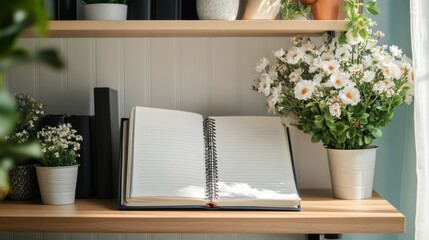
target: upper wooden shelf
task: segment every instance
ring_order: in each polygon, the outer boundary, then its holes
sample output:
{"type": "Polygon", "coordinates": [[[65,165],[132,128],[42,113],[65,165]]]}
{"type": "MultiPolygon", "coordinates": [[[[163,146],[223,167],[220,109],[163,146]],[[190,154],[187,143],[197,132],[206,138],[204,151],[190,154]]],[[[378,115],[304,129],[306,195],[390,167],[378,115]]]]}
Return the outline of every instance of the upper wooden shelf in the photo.
{"type": "MultiPolygon", "coordinates": [[[[345,20],[306,20],[302,21],[298,20],[248,20],[226,21],[209,21],[205,20],[195,21],[188,21],[152,20],[150,21],[50,21],[49,24],[50,33],[49,37],[214,37],[237,36],[282,36],[290,34],[307,33],[315,34],[330,31],[344,31],[346,24],[349,22],[345,20]]],[[[27,37],[33,35],[31,32],[27,37]]]]}
{"type": "Polygon", "coordinates": [[[404,216],[399,212],[388,202],[376,193],[373,198],[365,200],[338,200],[331,197],[330,191],[314,190],[301,191],[302,201],[302,208],[301,212],[269,211],[132,211],[118,211],[113,200],[77,200],[75,204],[59,206],[49,205],[42,205],[38,203],[26,203],[6,202],[0,203],[0,231],[7,232],[94,232],[117,233],[269,233],[301,234],[344,233],[404,233],[404,216]]]}

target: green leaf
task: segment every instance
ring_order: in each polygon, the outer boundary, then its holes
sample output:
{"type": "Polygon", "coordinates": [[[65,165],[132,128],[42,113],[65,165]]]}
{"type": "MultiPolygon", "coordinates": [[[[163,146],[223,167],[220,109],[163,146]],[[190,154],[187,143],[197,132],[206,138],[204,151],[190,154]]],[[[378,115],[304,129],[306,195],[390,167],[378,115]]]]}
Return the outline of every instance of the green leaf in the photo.
{"type": "Polygon", "coordinates": [[[361,29],[360,31],[359,29],[359,34],[363,39],[367,39],[368,35],[367,34],[367,30],[365,29],[361,29]]]}
{"type": "Polygon", "coordinates": [[[362,119],[358,122],[362,125],[364,125],[368,124],[368,119],[362,119]]]}
{"type": "Polygon", "coordinates": [[[7,151],[8,155],[15,156],[15,160],[23,157],[30,158],[38,158],[42,157],[42,154],[40,144],[38,141],[29,141],[29,142],[21,144],[17,144],[9,145],[7,147],[7,151]]]}
{"type": "Polygon", "coordinates": [[[335,130],[336,128],[336,127],[335,123],[328,121],[326,121],[327,126],[332,130],[335,130]]]}
{"type": "Polygon", "coordinates": [[[368,7],[367,10],[370,14],[374,15],[378,15],[380,12],[378,8],[376,7],[368,7]]]}
{"type": "Polygon", "coordinates": [[[4,89],[0,91],[0,138],[3,139],[10,134],[13,129],[14,129],[16,122],[16,105],[15,98],[11,95],[4,89]]]}
{"type": "Polygon", "coordinates": [[[338,122],[334,125],[336,126],[336,130],[340,132],[345,132],[343,131],[347,130],[348,126],[341,122],[338,122]]]}
{"type": "Polygon", "coordinates": [[[312,136],[311,140],[313,143],[317,143],[318,142],[322,139],[322,135],[320,134],[316,134],[312,136]]]}
{"type": "Polygon", "coordinates": [[[57,52],[53,49],[45,49],[43,50],[38,52],[35,57],[35,60],[40,61],[49,65],[52,67],[59,69],[63,67],[64,66],[64,62],[61,59],[57,52]]]}
{"type": "Polygon", "coordinates": [[[339,143],[343,143],[346,142],[347,139],[345,135],[343,134],[338,137],[338,141],[339,143]]]}
{"type": "Polygon", "coordinates": [[[378,138],[382,136],[382,131],[380,129],[376,128],[374,128],[371,132],[372,135],[376,138],[378,138]]]}
{"type": "Polygon", "coordinates": [[[368,145],[372,143],[372,138],[368,136],[365,136],[364,139],[365,144],[368,145]]]}
{"type": "Polygon", "coordinates": [[[366,113],[363,113],[360,117],[360,119],[365,119],[369,118],[370,114],[366,113]]]}
{"type": "Polygon", "coordinates": [[[372,125],[366,125],[365,128],[369,130],[373,130],[375,127],[372,125]]]}
{"type": "Polygon", "coordinates": [[[363,142],[362,137],[358,137],[360,138],[357,138],[357,142],[359,146],[363,146],[364,144],[364,140],[363,142]]]}

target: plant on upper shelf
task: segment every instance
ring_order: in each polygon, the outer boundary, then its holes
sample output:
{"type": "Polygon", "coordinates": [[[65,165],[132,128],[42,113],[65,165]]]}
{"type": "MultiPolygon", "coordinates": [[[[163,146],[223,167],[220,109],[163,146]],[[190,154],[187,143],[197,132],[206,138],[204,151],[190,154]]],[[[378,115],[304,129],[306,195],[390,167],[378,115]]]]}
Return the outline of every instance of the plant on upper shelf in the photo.
{"type": "Polygon", "coordinates": [[[36,32],[38,36],[45,36],[47,32],[47,17],[43,7],[43,0],[19,0],[15,1],[3,1],[0,10],[0,49],[0,200],[8,193],[8,169],[13,165],[13,161],[25,157],[37,157],[41,156],[40,146],[37,141],[29,141],[25,143],[18,143],[6,141],[6,136],[10,135],[15,127],[17,118],[17,106],[14,97],[5,89],[4,82],[4,72],[11,67],[19,63],[33,61],[37,61],[46,63],[51,66],[58,68],[62,67],[63,64],[56,51],[51,49],[43,49],[33,53],[28,52],[23,48],[17,45],[17,41],[23,32],[32,26],[36,27],[36,32]]]}
{"type": "Polygon", "coordinates": [[[118,4],[127,4],[128,0],[80,0],[85,4],[96,4],[101,3],[118,4]]]}
{"type": "Polygon", "coordinates": [[[271,113],[277,113],[287,117],[295,118],[292,123],[305,133],[311,134],[313,143],[321,141],[326,147],[337,149],[360,149],[368,147],[374,139],[383,136],[380,128],[387,125],[391,120],[394,114],[394,109],[406,103],[411,103],[413,94],[413,73],[411,62],[397,46],[377,45],[379,38],[384,37],[382,32],[371,33],[375,23],[369,19],[357,17],[359,23],[363,19],[365,26],[364,30],[360,26],[351,26],[348,32],[332,39],[325,33],[322,45],[316,45],[309,37],[292,37],[293,46],[287,50],[280,49],[275,54],[275,61],[271,66],[266,58],[262,58],[256,69],[260,74],[260,78],[253,84],[253,89],[264,94],[267,98],[267,104],[271,113]],[[355,35],[357,29],[362,29],[357,31],[359,35],[355,35]]]}
{"type": "Polygon", "coordinates": [[[72,128],[71,124],[61,124],[60,126],[54,127],[47,126],[37,133],[37,137],[38,137],[41,143],[42,150],[43,156],[39,161],[42,166],[49,167],[70,166],[77,165],[76,159],[80,155],[76,152],[78,152],[80,148],[80,141],[82,141],[82,136],[78,135],[76,131],[72,128]]]}
{"type": "Polygon", "coordinates": [[[304,5],[299,4],[297,0],[281,0],[281,16],[283,20],[289,20],[301,16],[305,18],[309,13],[311,10],[310,6],[304,5]]]}

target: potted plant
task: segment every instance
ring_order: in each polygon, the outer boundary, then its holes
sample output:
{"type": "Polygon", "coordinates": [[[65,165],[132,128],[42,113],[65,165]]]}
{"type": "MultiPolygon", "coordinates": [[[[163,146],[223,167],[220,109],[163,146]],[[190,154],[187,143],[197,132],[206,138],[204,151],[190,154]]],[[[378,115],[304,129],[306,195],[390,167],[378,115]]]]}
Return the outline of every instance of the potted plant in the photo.
{"type": "Polygon", "coordinates": [[[281,16],[283,20],[306,20],[309,13],[311,9],[309,6],[299,4],[297,0],[281,0],[281,16]]]}
{"type": "Polygon", "coordinates": [[[23,0],[19,1],[4,1],[0,10],[1,19],[0,17],[0,50],[0,201],[7,195],[9,188],[8,174],[9,168],[13,166],[14,161],[23,157],[37,157],[41,156],[40,145],[35,141],[30,141],[23,144],[6,141],[6,137],[12,133],[15,127],[17,116],[17,106],[14,97],[4,88],[4,72],[11,67],[19,63],[31,61],[39,61],[47,64],[53,67],[60,68],[64,65],[56,51],[51,49],[42,49],[34,53],[27,52],[25,49],[17,45],[17,41],[22,33],[32,26],[36,27],[37,36],[42,36],[46,35],[47,23],[47,17],[43,7],[43,0],[23,0]]]}
{"type": "Polygon", "coordinates": [[[281,5],[281,0],[247,0],[247,1],[244,13],[242,19],[246,20],[257,19],[275,19],[278,17],[281,5]]]}
{"type": "Polygon", "coordinates": [[[127,20],[127,4],[128,0],[81,0],[84,5],[83,6],[84,16],[86,20],[127,20]]]}
{"type": "Polygon", "coordinates": [[[37,135],[40,140],[43,155],[40,160],[40,165],[36,165],[36,169],[42,200],[43,204],[53,204],[57,205],[62,204],[69,204],[74,203],[77,178],[78,168],[78,164],[76,160],[80,146],[79,142],[82,141],[82,137],[76,134],[76,130],[74,130],[70,124],[63,124],[56,127],[51,127],[49,126],[39,131],[37,135]]]}
{"type": "Polygon", "coordinates": [[[314,20],[336,20],[338,17],[339,8],[340,4],[340,0],[301,0],[301,3],[307,5],[311,6],[312,15],[314,20]]]}
{"type": "MultiPolygon", "coordinates": [[[[18,115],[15,128],[13,133],[5,138],[8,143],[24,144],[35,139],[36,137],[37,131],[41,118],[44,114],[42,104],[31,97],[27,94],[15,94],[15,99],[17,103],[18,111],[18,115]]],[[[33,199],[37,197],[39,192],[36,174],[33,164],[34,164],[34,158],[22,157],[9,172],[11,188],[8,198],[12,200],[16,200],[20,201],[33,199]]]]}
{"type": "Polygon", "coordinates": [[[260,74],[260,78],[255,82],[253,89],[264,94],[267,98],[267,103],[270,112],[280,114],[292,120],[292,124],[305,133],[312,135],[312,142],[322,142],[327,149],[334,197],[346,199],[361,199],[371,197],[376,153],[376,147],[372,145],[374,139],[382,136],[382,128],[390,122],[394,114],[394,109],[406,103],[411,103],[413,94],[413,73],[411,62],[397,46],[378,46],[377,41],[384,35],[380,32],[370,33],[375,23],[370,20],[365,20],[368,25],[364,29],[365,33],[355,32],[355,27],[351,26],[349,31],[333,38],[325,34],[321,45],[317,45],[308,37],[293,37],[291,49],[275,51],[275,62],[270,66],[268,60],[263,58],[256,69],[260,74]]]}

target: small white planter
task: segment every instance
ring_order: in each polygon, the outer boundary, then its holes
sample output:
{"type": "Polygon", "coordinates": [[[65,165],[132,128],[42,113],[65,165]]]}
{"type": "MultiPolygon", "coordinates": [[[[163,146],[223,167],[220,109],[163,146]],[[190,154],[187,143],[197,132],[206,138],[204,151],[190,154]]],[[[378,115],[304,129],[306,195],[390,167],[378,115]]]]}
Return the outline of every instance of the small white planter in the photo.
{"type": "Polygon", "coordinates": [[[247,0],[247,2],[245,10],[243,17],[244,20],[250,20],[255,19],[264,20],[270,20],[274,19],[278,16],[280,9],[281,4],[280,0],[247,0]]]}
{"type": "Polygon", "coordinates": [[[327,149],[330,172],[333,194],[335,198],[355,200],[360,199],[366,199],[372,197],[374,173],[376,158],[376,153],[377,147],[367,148],[369,149],[347,150],[327,149]]]}
{"type": "Polygon", "coordinates": [[[197,0],[197,12],[199,19],[204,20],[234,20],[237,18],[240,2],[239,0],[197,0]]]}
{"type": "Polygon", "coordinates": [[[57,205],[70,204],[74,203],[75,199],[76,181],[77,183],[78,165],[74,166],[62,167],[47,167],[35,166],[40,190],[43,204],[48,204],[57,205]]]}
{"type": "Polygon", "coordinates": [[[83,5],[84,16],[86,20],[126,20],[127,18],[127,5],[121,4],[105,4],[100,3],[96,4],[87,4],[83,5]]]}

